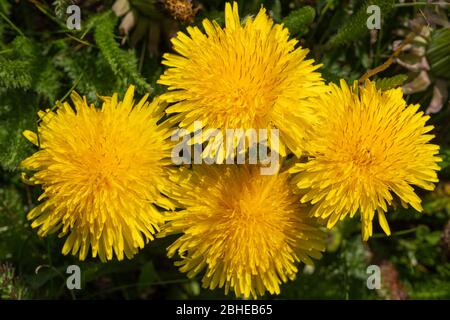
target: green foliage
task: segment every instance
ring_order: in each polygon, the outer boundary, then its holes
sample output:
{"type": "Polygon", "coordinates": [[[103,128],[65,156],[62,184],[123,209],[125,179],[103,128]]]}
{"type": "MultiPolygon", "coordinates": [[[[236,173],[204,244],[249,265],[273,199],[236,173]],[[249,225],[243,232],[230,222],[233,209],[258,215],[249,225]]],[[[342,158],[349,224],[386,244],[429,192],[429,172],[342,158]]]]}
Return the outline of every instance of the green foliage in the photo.
{"type": "Polygon", "coordinates": [[[445,169],[450,167],[450,148],[446,147],[442,147],[440,151],[440,155],[442,159],[442,162],[439,164],[442,169],[445,169]]]}
{"type": "Polygon", "coordinates": [[[27,290],[15,276],[15,270],[11,265],[7,264],[2,264],[4,265],[0,265],[0,300],[7,299],[18,300],[22,300],[27,298],[27,290]]]}
{"type": "Polygon", "coordinates": [[[2,12],[4,14],[9,14],[11,6],[11,5],[8,0],[0,0],[0,12],[2,12]]]}
{"type": "Polygon", "coordinates": [[[21,133],[26,129],[34,127],[34,116],[24,118],[24,114],[32,114],[36,111],[38,100],[52,106],[59,94],[60,84],[60,73],[55,67],[52,61],[43,55],[43,48],[37,43],[31,41],[27,38],[18,35],[9,45],[8,58],[0,56],[0,83],[3,88],[0,91],[0,124],[0,165],[4,168],[10,170],[16,169],[20,162],[31,149],[21,133]],[[26,105],[22,101],[27,101],[26,105]]]}
{"type": "Polygon", "coordinates": [[[72,4],[72,1],[70,0],[57,0],[53,2],[53,4],[56,16],[57,17],[60,19],[62,19],[66,18],[66,11],[68,6],[72,4]]]}
{"type": "MultiPolygon", "coordinates": [[[[10,3],[6,0],[0,0],[0,39],[4,37],[4,33],[7,26],[5,19],[5,17],[9,14],[10,10],[10,3]]],[[[0,42],[0,51],[2,47],[0,42]]]]}
{"type": "Polygon", "coordinates": [[[409,294],[410,299],[420,299],[418,300],[429,299],[435,300],[438,299],[448,299],[450,296],[450,282],[446,281],[442,281],[442,279],[438,278],[429,278],[426,282],[422,282],[410,287],[409,291],[410,295],[409,294]]]}
{"type": "Polygon", "coordinates": [[[309,6],[305,6],[292,12],[282,20],[282,23],[288,28],[293,35],[306,33],[309,27],[314,20],[315,16],[315,9],[309,6]]]}
{"type": "Polygon", "coordinates": [[[108,62],[116,77],[126,77],[128,82],[136,84],[137,87],[144,91],[150,92],[152,88],[138,72],[137,69],[137,63],[134,55],[130,51],[130,53],[120,50],[118,45],[114,39],[114,29],[117,19],[112,17],[112,13],[102,17],[95,28],[94,36],[97,44],[102,54],[108,62]]]}
{"type": "Polygon", "coordinates": [[[22,135],[23,131],[28,128],[33,128],[34,116],[28,117],[23,117],[23,114],[33,114],[31,110],[35,110],[33,95],[28,95],[21,91],[13,90],[6,91],[4,90],[0,90],[0,101],[2,101],[2,105],[0,107],[0,164],[4,169],[15,170],[19,164],[32,149],[22,135]],[[23,104],[24,99],[27,99],[29,104],[23,104]]]}
{"type": "Polygon", "coordinates": [[[376,87],[381,90],[387,90],[401,86],[407,79],[409,77],[406,75],[400,74],[392,77],[384,78],[383,78],[376,80],[376,87]]]}
{"type": "Polygon", "coordinates": [[[7,59],[1,56],[0,57],[0,82],[4,88],[21,88],[26,89],[31,88],[39,94],[46,98],[50,104],[54,102],[58,93],[59,83],[59,73],[52,64],[42,53],[43,48],[39,45],[22,36],[15,38],[11,45],[12,48],[8,52],[13,59],[7,59]]]}
{"type": "Polygon", "coordinates": [[[91,101],[97,101],[99,92],[103,95],[110,94],[121,90],[119,89],[126,86],[125,85],[122,80],[113,73],[108,63],[102,54],[91,48],[87,48],[84,50],[70,53],[64,49],[63,53],[54,60],[55,64],[62,69],[68,76],[72,83],[77,84],[77,90],[81,94],[85,95],[91,101]]]}
{"type": "MultiPolygon", "coordinates": [[[[36,111],[53,107],[58,100],[67,99],[72,89],[98,104],[100,95],[123,94],[129,84],[136,84],[141,94],[155,86],[154,96],[166,90],[155,83],[165,68],[161,63],[161,55],[150,58],[145,55],[148,35],[143,29],[143,41],[136,45],[118,31],[119,20],[109,11],[112,1],[81,1],[83,22],[81,31],[68,31],[64,26],[65,10],[68,0],[52,0],[43,15],[32,1],[0,1],[0,266],[9,261],[12,265],[0,270],[0,298],[97,299],[144,298],[191,299],[229,298],[220,289],[213,291],[202,289],[200,276],[190,279],[180,272],[166,256],[166,249],[177,236],[172,236],[148,244],[133,260],[115,261],[105,264],[89,258],[82,262],[71,256],[61,255],[63,240],[55,236],[39,238],[26,219],[26,214],[39,203],[37,199],[42,192],[39,188],[26,185],[21,181],[20,162],[37,149],[21,135],[25,129],[36,131],[36,111]],[[72,292],[65,289],[65,268],[71,264],[78,264],[82,270],[82,291],[72,292]]],[[[300,265],[296,280],[283,285],[279,296],[265,298],[340,299],[383,299],[393,297],[387,290],[367,290],[367,266],[387,261],[399,275],[397,281],[411,299],[450,299],[450,251],[446,236],[450,217],[450,160],[448,108],[444,107],[440,113],[430,115],[437,141],[441,145],[440,184],[433,192],[416,190],[423,201],[424,213],[402,208],[395,200],[387,215],[392,232],[392,237],[385,236],[374,219],[374,237],[367,242],[361,242],[359,217],[341,222],[329,233],[326,254],[312,268],[300,265]]],[[[301,37],[301,46],[311,50],[309,57],[323,65],[319,70],[327,82],[337,82],[341,79],[351,82],[358,79],[368,70],[378,66],[392,54],[392,44],[411,21],[425,13],[422,6],[400,7],[394,10],[393,0],[371,1],[346,1],[328,0],[308,1],[313,7],[305,6],[305,1],[265,1],[254,0],[239,2],[241,17],[253,16],[263,4],[277,21],[289,28],[291,37],[301,37]],[[376,39],[358,41],[368,35],[366,6],[371,3],[380,5],[384,21],[376,39]],[[352,50],[343,50],[341,46],[350,44],[352,50]]],[[[434,28],[426,55],[435,77],[449,78],[448,29],[434,28]]],[[[131,4],[163,30],[168,16],[155,1],[135,0],[131,4]]],[[[394,64],[378,75],[377,87],[383,90],[400,86],[406,80],[405,70],[394,64]]],[[[203,7],[193,24],[200,27],[203,18],[217,19],[219,24],[224,24],[223,0],[201,1],[203,7]]],[[[432,95],[432,85],[426,91],[406,97],[408,103],[419,103],[425,108],[432,95]]],[[[161,36],[157,45],[160,53],[170,52],[169,37],[161,36]]]]}
{"type": "Polygon", "coordinates": [[[7,88],[30,88],[32,80],[30,72],[29,73],[30,66],[28,62],[8,59],[0,56],[0,86],[7,88]]]}
{"type": "Polygon", "coordinates": [[[430,63],[432,72],[437,76],[444,77],[450,80],[450,29],[446,28],[435,30],[432,34],[431,41],[428,48],[427,53],[427,57],[430,63]]]}
{"type": "Polygon", "coordinates": [[[366,11],[368,6],[373,5],[378,5],[380,8],[382,18],[387,18],[394,9],[395,0],[370,0],[365,2],[342,26],[340,26],[335,36],[330,39],[325,46],[327,48],[337,47],[354,41],[359,39],[365,35],[369,33],[366,23],[369,16],[366,11]]]}
{"type": "Polygon", "coordinates": [[[337,237],[337,248],[332,251],[327,251],[323,258],[315,263],[314,267],[305,267],[300,270],[295,282],[287,284],[283,289],[283,295],[288,298],[293,299],[351,299],[360,298],[371,299],[376,298],[376,294],[373,290],[368,290],[366,286],[367,275],[366,271],[371,262],[366,258],[368,251],[359,234],[348,235],[344,226],[333,230],[333,237],[337,237]]]}

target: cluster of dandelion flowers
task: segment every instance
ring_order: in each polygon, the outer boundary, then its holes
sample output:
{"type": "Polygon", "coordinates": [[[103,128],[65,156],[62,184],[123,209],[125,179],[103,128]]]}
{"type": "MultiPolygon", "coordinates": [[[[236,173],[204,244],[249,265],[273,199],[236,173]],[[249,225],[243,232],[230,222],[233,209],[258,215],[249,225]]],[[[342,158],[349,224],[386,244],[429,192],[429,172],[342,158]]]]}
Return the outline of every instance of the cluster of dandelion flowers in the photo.
{"type": "Polygon", "coordinates": [[[381,228],[389,235],[390,231],[385,215],[389,206],[394,202],[394,194],[404,207],[410,205],[418,211],[422,211],[421,200],[416,194],[413,185],[428,190],[433,190],[437,178],[439,146],[429,143],[434,136],[428,133],[434,128],[425,124],[429,117],[418,111],[419,105],[407,105],[403,98],[403,94],[401,88],[388,90],[384,92],[378,91],[373,82],[366,82],[365,87],[358,88],[356,82],[353,88],[349,88],[344,80],[339,87],[331,83],[331,93],[322,96],[313,102],[319,109],[321,115],[309,147],[310,157],[308,162],[296,164],[290,171],[296,174],[294,181],[305,193],[300,201],[314,204],[311,212],[314,216],[326,219],[329,229],[348,215],[352,218],[358,210],[361,215],[363,240],[367,240],[372,234],[372,221],[376,211],[381,228]]]}
{"type": "MultiPolygon", "coordinates": [[[[197,27],[187,27],[188,35],[181,32],[172,40],[173,47],[177,54],[165,54],[163,62],[168,68],[158,81],[161,84],[168,86],[168,92],[160,96],[171,104],[165,112],[173,115],[173,121],[190,132],[194,131],[194,121],[201,121],[204,129],[218,129],[224,133],[226,129],[265,129],[278,128],[280,132],[280,153],[284,155],[286,146],[299,156],[310,125],[314,118],[314,114],[309,106],[304,103],[309,97],[317,96],[326,90],[319,73],[315,71],[319,66],[313,64],[314,60],[305,60],[308,50],[296,46],[298,41],[294,39],[289,40],[289,31],[281,25],[275,24],[267,15],[263,7],[254,19],[249,17],[241,26],[237,3],[231,6],[228,2],[225,7],[225,28],[221,28],[215,21],[203,20],[204,33],[197,27]]],[[[218,150],[222,141],[206,135],[200,138],[203,142],[208,139],[211,150],[218,150]]]]}
{"type": "Polygon", "coordinates": [[[261,175],[258,166],[240,165],[199,165],[190,170],[181,170],[171,194],[186,209],[174,214],[163,228],[161,235],[176,233],[182,234],[168,249],[168,256],[173,257],[177,252],[182,260],[175,262],[182,272],[186,272],[190,278],[205,270],[202,281],[203,287],[212,289],[225,287],[226,295],[231,289],[237,297],[256,297],[262,295],[267,291],[272,294],[279,294],[281,283],[294,279],[297,272],[296,262],[313,263],[311,258],[319,259],[324,248],[324,233],[308,215],[307,208],[299,202],[299,196],[293,194],[288,172],[281,173],[269,176],[261,175]]]}
{"type": "Polygon", "coordinates": [[[71,95],[74,109],[66,102],[55,111],[39,112],[40,120],[37,134],[27,130],[24,135],[40,149],[22,162],[22,167],[33,172],[29,182],[42,185],[43,193],[38,200],[46,200],[28,213],[28,219],[33,220],[32,227],[39,227],[38,235],[43,236],[58,231],[60,237],[68,235],[62,250],[63,254],[79,255],[80,260],[84,260],[92,247],[92,257],[98,256],[102,261],[111,260],[114,252],[119,261],[125,256],[130,258],[151,239],[165,219],[154,205],[172,209],[172,204],[161,193],[168,183],[165,167],[170,164],[170,143],[166,143],[170,131],[162,125],[158,125],[165,103],[156,98],[152,103],[147,102],[148,94],[135,105],[133,100],[134,90],[132,85],[127,91],[123,101],[118,101],[117,93],[110,97],[103,97],[104,103],[99,110],[75,93],[71,95]]]}

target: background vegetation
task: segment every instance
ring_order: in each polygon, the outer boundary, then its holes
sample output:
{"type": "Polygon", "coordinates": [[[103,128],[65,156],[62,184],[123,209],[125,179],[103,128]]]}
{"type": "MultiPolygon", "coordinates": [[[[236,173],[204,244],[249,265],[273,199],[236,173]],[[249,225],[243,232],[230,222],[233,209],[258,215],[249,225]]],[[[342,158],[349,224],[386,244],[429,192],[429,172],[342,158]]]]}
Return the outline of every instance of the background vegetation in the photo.
{"type": "MultiPolygon", "coordinates": [[[[170,37],[188,25],[198,25],[206,16],[223,24],[224,1],[145,0],[85,1],[0,0],[0,299],[46,298],[50,299],[145,298],[224,298],[221,290],[211,291],[200,289],[199,279],[188,280],[165,255],[165,248],[172,239],[165,239],[149,244],[132,260],[103,264],[91,258],[84,262],[60,254],[63,242],[55,236],[40,239],[27,221],[26,214],[36,203],[40,190],[26,185],[20,180],[19,162],[33,152],[32,146],[21,135],[23,129],[36,129],[36,110],[54,107],[74,89],[96,102],[98,93],[105,95],[124,91],[129,84],[136,84],[140,94],[153,89],[154,95],[165,90],[154,83],[163,70],[160,64],[162,52],[170,51],[170,37]],[[65,286],[65,269],[72,264],[80,265],[82,272],[82,290],[69,291],[65,286]],[[66,29],[66,7],[73,3],[81,7],[82,27],[80,31],[66,29]]],[[[425,213],[420,214],[411,209],[394,208],[389,216],[393,236],[387,238],[377,226],[375,237],[366,243],[361,242],[358,218],[342,223],[330,233],[327,254],[314,267],[300,270],[296,281],[284,285],[278,298],[415,299],[450,298],[450,110],[448,100],[450,65],[450,39],[449,6],[406,1],[300,0],[238,1],[242,16],[255,14],[263,3],[275,21],[284,23],[303,46],[311,50],[310,55],[323,64],[321,71],[327,81],[336,82],[341,78],[351,81],[359,79],[369,70],[381,66],[374,78],[381,89],[403,85],[407,101],[421,104],[423,110],[431,114],[430,122],[436,126],[436,143],[440,145],[444,160],[437,189],[433,192],[419,194],[424,200],[425,213]],[[366,26],[366,8],[368,4],[379,4],[383,20],[381,30],[369,31],[366,26]],[[382,272],[382,290],[368,290],[366,286],[366,267],[372,264],[380,265],[382,272]]]]}

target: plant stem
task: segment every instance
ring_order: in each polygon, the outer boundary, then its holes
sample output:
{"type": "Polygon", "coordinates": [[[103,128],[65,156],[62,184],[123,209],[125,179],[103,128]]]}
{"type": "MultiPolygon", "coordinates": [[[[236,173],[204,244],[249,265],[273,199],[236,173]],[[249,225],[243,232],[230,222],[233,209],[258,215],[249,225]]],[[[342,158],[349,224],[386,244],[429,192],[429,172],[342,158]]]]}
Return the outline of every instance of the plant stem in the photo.
{"type": "Polygon", "coordinates": [[[0,13],[0,17],[4,19],[18,34],[24,37],[25,37],[24,33],[5,15],[1,12],[0,13]]]}
{"type": "Polygon", "coordinates": [[[444,2],[430,2],[432,3],[424,2],[413,2],[411,3],[402,3],[394,4],[394,7],[409,7],[413,6],[428,5],[448,5],[448,3],[444,2]]]}

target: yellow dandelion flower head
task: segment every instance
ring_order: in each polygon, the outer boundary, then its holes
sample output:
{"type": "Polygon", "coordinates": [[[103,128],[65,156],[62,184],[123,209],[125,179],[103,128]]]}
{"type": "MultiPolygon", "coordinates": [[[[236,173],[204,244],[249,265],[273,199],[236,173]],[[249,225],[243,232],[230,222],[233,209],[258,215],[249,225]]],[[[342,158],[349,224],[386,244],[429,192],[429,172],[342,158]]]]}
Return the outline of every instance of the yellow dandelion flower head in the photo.
{"type": "MultiPolygon", "coordinates": [[[[193,132],[193,123],[200,120],[204,129],[220,129],[223,133],[227,129],[248,128],[261,129],[279,128],[281,141],[279,152],[284,155],[285,146],[300,155],[302,145],[314,115],[304,101],[327,90],[323,84],[320,73],[314,71],[320,66],[313,65],[314,61],[305,58],[309,50],[296,46],[299,41],[289,38],[289,31],[280,24],[276,24],[266,15],[266,11],[263,7],[254,18],[248,17],[241,26],[237,3],[227,3],[225,7],[225,28],[221,28],[215,21],[203,20],[204,34],[198,27],[187,27],[187,34],[180,32],[172,41],[176,54],[165,53],[163,63],[169,67],[159,79],[159,83],[168,86],[169,91],[161,96],[169,103],[174,103],[165,111],[175,115],[172,120],[188,131],[193,132]]],[[[212,144],[215,138],[207,136],[202,141],[209,140],[212,144]]]]}
{"type": "Polygon", "coordinates": [[[406,105],[401,88],[388,90],[384,92],[378,91],[373,82],[366,82],[365,87],[359,89],[356,82],[353,88],[349,88],[344,80],[339,87],[331,83],[331,92],[312,101],[320,110],[321,115],[313,134],[309,149],[310,155],[309,161],[297,164],[290,172],[296,173],[294,181],[300,189],[305,191],[301,201],[313,203],[312,214],[327,220],[329,229],[348,215],[352,218],[358,210],[361,215],[363,240],[367,240],[372,234],[372,222],[376,210],[380,225],[387,235],[391,234],[385,215],[396,194],[403,206],[410,205],[418,211],[422,211],[421,200],[416,194],[413,185],[428,190],[432,190],[437,179],[439,145],[429,144],[434,135],[428,134],[434,127],[425,124],[429,117],[418,111],[420,105],[406,105]]]}
{"type": "Polygon", "coordinates": [[[165,142],[170,133],[168,129],[158,123],[165,103],[156,98],[152,103],[147,102],[148,94],[135,105],[133,99],[134,89],[131,85],[122,101],[118,101],[117,93],[110,97],[103,97],[104,102],[100,110],[75,93],[72,94],[73,108],[66,102],[55,111],[39,112],[40,119],[37,134],[28,130],[23,134],[40,149],[22,162],[22,167],[33,172],[29,182],[42,185],[43,192],[38,201],[46,199],[28,214],[34,228],[39,227],[38,235],[42,236],[59,231],[59,237],[68,236],[62,250],[63,254],[79,254],[79,259],[84,260],[92,247],[92,257],[99,256],[102,261],[111,260],[114,254],[120,261],[125,255],[130,258],[151,239],[163,221],[163,216],[153,204],[168,208],[173,206],[161,194],[168,180],[165,176],[165,166],[170,164],[170,143],[165,142]]]}
{"type": "Polygon", "coordinates": [[[260,175],[257,166],[239,165],[224,166],[218,165],[200,165],[194,167],[193,171],[185,170],[177,177],[177,187],[171,193],[186,209],[176,213],[163,228],[161,235],[172,233],[183,233],[168,249],[168,256],[172,257],[177,253],[182,259],[176,263],[182,272],[186,272],[190,278],[205,270],[202,281],[203,287],[212,289],[225,287],[226,295],[231,289],[237,297],[256,297],[262,295],[267,291],[272,294],[280,294],[280,283],[294,279],[297,272],[296,262],[313,263],[311,258],[319,259],[324,248],[324,233],[308,215],[307,208],[299,202],[299,196],[290,191],[294,187],[288,183],[289,172],[268,176],[260,175]]]}

